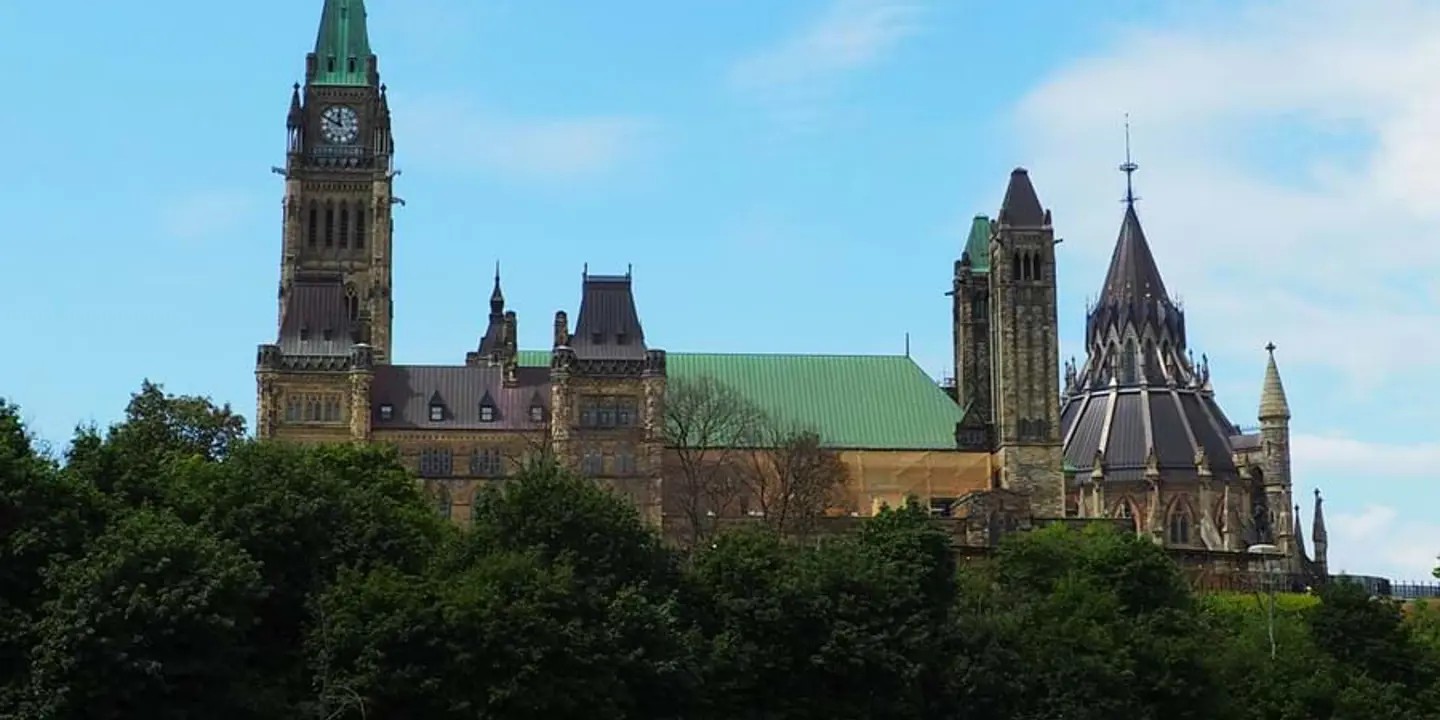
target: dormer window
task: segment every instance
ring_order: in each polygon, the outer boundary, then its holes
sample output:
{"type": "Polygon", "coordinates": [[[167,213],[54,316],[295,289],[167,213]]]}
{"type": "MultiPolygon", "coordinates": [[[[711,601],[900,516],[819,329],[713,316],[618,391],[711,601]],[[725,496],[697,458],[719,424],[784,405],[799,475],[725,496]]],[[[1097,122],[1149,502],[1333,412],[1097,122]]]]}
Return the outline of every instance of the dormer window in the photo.
{"type": "Polygon", "coordinates": [[[532,423],[540,423],[544,422],[545,416],[544,406],[536,404],[529,407],[529,417],[532,423]]]}
{"type": "Polygon", "coordinates": [[[336,58],[333,56],[327,56],[327,72],[334,72],[336,68],[336,58]]]}
{"type": "Polygon", "coordinates": [[[333,329],[327,328],[322,331],[323,340],[328,342],[332,340],[333,334],[333,329]]]}
{"type": "Polygon", "coordinates": [[[496,409],[493,405],[487,404],[480,405],[480,420],[483,422],[494,422],[496,419],[496,409]]]}
{"type": "Polygon", "coordinates": [[[353,57],[348,58],[347,64],[347,68],[348,72],[352,73],[356,72],[357,66],[357,62],[356,58],[352,56],[353,57]]]}
{"type": "Polygon", "coordinates": [[[621,332],[617,334],[616,340],[618,345],[628,345],[628,336],[625,332],[621,332]]]}
{"type": "Polygon", "coordinates": [[[429,419],[433,422],[439,422],[445,420],[445,406],[440,403],[432,403],[429,407],[429,419]]]}
{"type": "Polygon", "coordinates": [[[379,418],[383,421],[389,421],[393,419],[394,410],[393,405],[387,403],[379,406],[379,418]]]}
{"type": "Polygon", "coordinates": [[[302,342],[308,340],[309,336],[309,331],[308,327],[302,326],[299,331],[299,338],[302,342]]]}
{"type": "Polygon", "coordinates": [[[604,343],[604,333],[600,332],[593,332],[591,339],[593,344],[599,345],[604,343]]]}

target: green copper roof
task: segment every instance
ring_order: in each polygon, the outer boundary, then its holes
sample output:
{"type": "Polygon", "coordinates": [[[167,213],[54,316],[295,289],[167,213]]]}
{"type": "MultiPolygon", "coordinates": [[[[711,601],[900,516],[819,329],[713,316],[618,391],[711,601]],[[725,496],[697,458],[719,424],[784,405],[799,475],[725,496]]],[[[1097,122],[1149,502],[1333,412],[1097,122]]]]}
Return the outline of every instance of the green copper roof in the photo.
{"type": "Polygon", "coordinates": [[[981,215],[976,215],[973,220],[965,246],[965,250],[969,255],[973,272],[980,273],[988,273],[989,267],[990,222],[988,217],[981,215]]]}
{"type": "Polygon", "coordinates": [[[314,52],[319,66],[311,84],[322,85],[363,86],[369,83],[369,61],[372,54],[369,43],[366,20],[366,12],[363,0],[325,0],[314,52]]]}
{"type": "MultiPolygon", "coordinates": [[[[867,356],[668,353],[667,368],[669,379],[709,376],[738,390],[776,419],[818,431],[827,446],[840,449],[955,450],[955,426],[964,413],[912,359],[904,356],[867,356]]],[[[519,363],[528,366],[548,366],[550,353],[541,351],[522,351],[519,363]]]]}

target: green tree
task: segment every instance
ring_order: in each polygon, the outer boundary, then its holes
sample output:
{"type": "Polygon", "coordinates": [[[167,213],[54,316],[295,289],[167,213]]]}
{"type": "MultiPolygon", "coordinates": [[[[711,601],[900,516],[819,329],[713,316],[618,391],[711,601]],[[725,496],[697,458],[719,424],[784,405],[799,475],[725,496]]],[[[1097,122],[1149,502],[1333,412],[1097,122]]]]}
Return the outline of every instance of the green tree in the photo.
{"type": "Polygon", "coordinates": [[[15,407],[0,399],[0,707],[13,704],[13,694],[25,685],[29,665],[26,655],[33,640],[31,634],[36,614],[46,597],[42,572],[52,564],[64,564],[80,558],[90,540],[102,530],[106,515],[103,499],[91,488],[61,475],[52,460],[39,454],[15,407]]]}
{"type": "Polygon", "coordinates": [[[35,629],[29,717],[44,719],[130,717],[164,718],[241,717],[245,688],[239,685],[250,649],[247,638],[255,602],[265,594],[256,564],[238,547],[163,511],[139,510],[121,519],[102,536],[82,559],[58,567],[48,579],[52,594],[35,629]]]}
{"type": "Polygon", "coordinates": [[[128,403],[123,420],[113,426],[103,435],[94,427],[78,428],[68,453],[67,472],[132,506],[161,501],[166,488],[160,486],[166,465],[174,461],[194,460],[216,462],[223,460],[246,441],[245,419],[231,410],[229,405],[217,406],[208,398],[166,394],[162,387],[147,380],[128,403]]]}
{"type": "Polygon", "coordinates": [[[625,502],[545,461],[536,461],[499,488],[479,496],[472,526],[422,575],[384,568],[369,573],[347,572],[320,602],[321,627],[311,635],[312,664],[328,710],[350,717],[417,718],[689,718],[694,688],[691,637],[677,611],[675,596],[681,576],[672,556],[625,502]]]}

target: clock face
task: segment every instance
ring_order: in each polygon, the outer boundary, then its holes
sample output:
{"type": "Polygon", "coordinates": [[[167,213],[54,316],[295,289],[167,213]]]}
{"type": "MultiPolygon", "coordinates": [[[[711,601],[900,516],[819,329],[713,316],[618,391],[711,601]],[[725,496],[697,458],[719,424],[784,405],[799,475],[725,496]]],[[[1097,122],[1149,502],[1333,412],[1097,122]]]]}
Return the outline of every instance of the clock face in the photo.
{"type": "Polygon", "coordinates": [[[359,125],[358,116],[355,110],[348,106],[336,105],[325,108],[321,115],[320,122],[320,131],[324,140],[333,144],[346,144],[353,143],[359,136],[359,125]]]}

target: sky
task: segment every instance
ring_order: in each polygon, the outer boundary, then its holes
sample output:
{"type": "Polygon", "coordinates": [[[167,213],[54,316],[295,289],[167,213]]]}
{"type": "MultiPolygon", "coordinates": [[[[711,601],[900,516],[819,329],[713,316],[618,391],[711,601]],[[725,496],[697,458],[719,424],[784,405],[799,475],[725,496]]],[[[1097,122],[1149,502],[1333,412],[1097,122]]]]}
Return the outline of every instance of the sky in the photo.
{"type": "MultiPolygon", "coordinates": [[[[1440,4],[1418,0],[786,0],[549,0],[369,0],[370,34],[391,99],[398,153],[394,352],[401,363],[460,363],[483,331],[492,272],[498,260],[523,347],[547,348],[553,312],[577,309],[582,269],[632,273],[649,344],[675,351],[897,354],[906,350],[937,379],[950,365],[948,282],[972,215],[996,212],[1011,168],[1026,166],[1065,243],[1059,246],[1062,353],[1082,357],[1085,300],[1098,291],[1122,215],[1125,114],[1130,117],[1140,215],[1169,288],[1185,302],[1190,347],[1207,355],[1219,398],[1234,422],[1254,426],[1267,342],[1274,342],[1293,414],[1294,481],[1308,533],[1312,489],[1324,489],[1332,570],[1426,579],[1440,549],[1440,363],[1440,4]]],[[[253,416],[255,346],[275,338],[282,185],[285,111],[315,38],[321,0],[0,2],[0,74],[7,99],[0,120],[10,170],[0,196],[0,268],[11,292],[0,308],[0,386],[41,437],[62,448],[77,423],[112,423],[145,377],[176,393],[208,395],[253,416]]]]}

